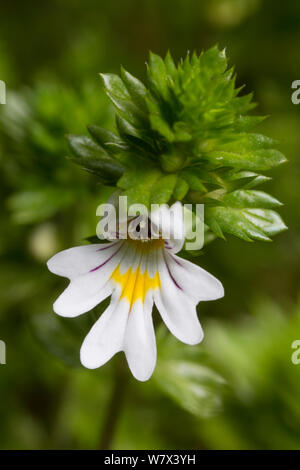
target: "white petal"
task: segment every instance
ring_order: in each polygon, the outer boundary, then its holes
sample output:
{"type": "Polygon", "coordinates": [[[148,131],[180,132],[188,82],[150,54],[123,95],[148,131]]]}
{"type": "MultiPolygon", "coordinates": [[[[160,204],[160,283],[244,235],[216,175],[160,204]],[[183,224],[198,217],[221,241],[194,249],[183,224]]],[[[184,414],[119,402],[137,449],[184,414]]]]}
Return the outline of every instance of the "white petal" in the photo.
{"type": "Polygon", "coordinates": [[[166,204],[161,205],[157,211],[151,212],[151,220],[162,236],[165,240],[166,247],[170,252],[175,253],[181,250],[184,243],[185,232],[184,225],[183,211],[182,204],[178,201],[169,208],[166,204]]]}
{"type": "Polygon", "coordinates": [[[200,301],[216,300],[224,296],[224,289],[221,282],[212,275],[200,267],[192,263],[173,254],[165,253],[165,258],[172,276],[187,295],[197,303],[200,301]]]}
{"type": "Polygon", "coordinates": [[[119,244],[119,248],[114,248],[113,253],[109,247],[105,258],[101,255],[100,265],[97,257],[97,262],[92,265],[94,266],[91,270],[87,271],[87,262],[85,266],[85,272],[72,278],[69,285],[56,301],[53,306],[55,312],[61,316],[74,317],[90,310],[111,294],[112,290],[112,283],[108,281],[113,271],[126,254],[127,246],[119,244]]]}
{"type": "Polygon", "coordinates": [[[203,338],[203,332],[196,313],[196,302],[184,292],[182,288],[172,276],[168,266],[166,263],[163,251],[159,252],[158,266],[161,283],[161,288],[154,293],[154,297],[155,303],[166,325],[172,333],[176,337],[183,342],[191,345],[200,343],[203,338]]]}
{"type": "Polygon", "coordinates": [[[130,312],[127,325],[124,341],[124,350],[128,364],[133,375],[137,380],[144,381],[148,380],[151,376],[154,370],[156,363],[156,343],[152,317],[152,309],[153,303],[152,294],[147,296],[144,304],[139,300],[135,302],[130,312]]]}
{"type": "Polygon", "coordinates": [[[122,350],[129,309],[129,305],[126,299],[119,301],[117,294],[112,300],[109,306],[93,326],[83,342],[80,353],[81,364],[90,369],[98,368],[107,362],[113,356],[118,352],[122,350]]]}
{"type": "MultiPolygon", "coordinates": [[[[88,274],[71,281],[69,285],[53,304],[53,308],[54,312],[63,317],[75,317],[89,311],[109,296],[112,292],[112,285],[103,279],[99,279],[99,273],[88,274]],[[102,286],[102,281],[104,282],[104,286],[102,286]],[[100,287],[98,280],[101,282],[100,287]]],[[[113,266],[110,271],[113,272],[113,266]]]]}
{"type": "Polygon", "coordinates": [[[119,264],[120,268],[120,272],[123,274],[125,273],[131,268],[132,271],[135,271],[137,269],[141,262],[142,257],[142,253],[133,245],[130,243],[126,242],[125,241],[124,246],[126,246],[126,255],[123,256],[122,259],[119,264]]]}
{"type": "Polygon", "coordinates": [[[81,274],[84,274],[95,268],[103,263],[113,255],[121,246],[122,242],[118,241],[118,242],[102,244],[96,244],[74,247],[60,252],[53,256],[47,263],[48,269],[55,274],[71,279],[81,274]]]}

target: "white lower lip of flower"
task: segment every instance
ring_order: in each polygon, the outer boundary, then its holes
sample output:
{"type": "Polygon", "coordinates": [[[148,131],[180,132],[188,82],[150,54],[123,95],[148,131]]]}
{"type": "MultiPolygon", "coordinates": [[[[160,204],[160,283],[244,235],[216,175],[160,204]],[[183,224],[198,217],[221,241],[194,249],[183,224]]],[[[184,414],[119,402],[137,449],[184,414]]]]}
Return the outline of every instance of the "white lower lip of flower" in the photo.
{"type": "Polygon", "coordinates": [[[199,301],[217,299],[224,295],[223,287],[218,280],[198,266],[176,256],[172,241],[164,241],[160,239],[146,242],[129,240],[122,240],[112,243],[91,245],[72,248],[59,253],[49,260],[48,267],[53,273],[70,278],[71,283],[54,304],[54,311],[62,316],[73,317],[89,311],[107,297],[112,295],[110,304],[94,325],[84,340],[80,354],[82,365],[91,369],[99,367],[105,363],[117,352],[124,351],[131,371],[138,380],[145,381],[152,375],[156,361],[156,344],[152,318],[152,308],[155,303],[167,327],[179,339],[188,344],[197,344],[203,339],[203,332],[196,313],[196,306],[199,301]]]}

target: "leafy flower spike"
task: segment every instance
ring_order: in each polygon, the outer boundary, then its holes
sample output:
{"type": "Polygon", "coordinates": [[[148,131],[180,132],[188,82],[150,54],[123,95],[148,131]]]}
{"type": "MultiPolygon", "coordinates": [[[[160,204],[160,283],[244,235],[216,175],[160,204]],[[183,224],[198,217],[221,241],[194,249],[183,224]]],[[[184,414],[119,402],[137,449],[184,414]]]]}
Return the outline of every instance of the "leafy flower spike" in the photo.
{"type": "Polygon", "coordinates": [[[264,174],[286,161],[284,155],[276,149],[276,142],[254,130],[265,118],[248,113],[256,106],[252,101],[252,93],[240,96],[241,88],[236,87],[233,69],[229,68],[225,52],[214,47],[198,55],[194,52],[176,65],[169,52],[164,60],[151,52],[147,68],[147,83],[143,83],[122,68],[120,76],[113,74],[101,74],[104,88],[116,111],[116,133],[104,129],[96,125],[87,126],[91,137],[70,135],[69,140],[73,161],[96,175],[102,182],[117,186],[124,196],[128,197],[128,206],[134,203],[153,204],[172,203],[179,200],[185,203],[205,203],[206,240],[233,235],[248,242],[256,240],[270,241],[273,236],[285,230],[286,226],[276,211],[282,203],[267,193],[256,188],[271,178],[264,174]]]}
{"type": "Polygon", "coordinates": [[[100,367],[119,351],[124,351],[129,366],[134,377],[142,382],[151,378],[156,362],[156,343],[152,317],[152,311],[154,302],[164,322],[173,335],[183,342],[191,345],[199,343],[203,338],[203,332],[196,313],[196,305],[201,301],[218,299],[224,295],[222,284],[213,276],[198,266],[175,255],[182,247],[184,240],[183,210],[181,203],[177,202],[169,209],[165,204],[150,216],[151,222],[160,236],[155,239],[121,239],[102,244],[95,244],[71,248],[57,254],[48,261],[48,268],[53,273],[70,279],[70,284],[54,304],[55,313],[65,317],[74,317],[87,312],[111,295],[111,303],[94,325],[83,342],[80,355],[82,364],[86,367],[92,369],[100,367]],[[166,225],[170,219],[171,209],[173,214],[173,229],[166,225]],[[162,235],[169,230],[170,239],[164,239],[162,235]],[[181,234],[179,239],[175,234],[181,234]]]}

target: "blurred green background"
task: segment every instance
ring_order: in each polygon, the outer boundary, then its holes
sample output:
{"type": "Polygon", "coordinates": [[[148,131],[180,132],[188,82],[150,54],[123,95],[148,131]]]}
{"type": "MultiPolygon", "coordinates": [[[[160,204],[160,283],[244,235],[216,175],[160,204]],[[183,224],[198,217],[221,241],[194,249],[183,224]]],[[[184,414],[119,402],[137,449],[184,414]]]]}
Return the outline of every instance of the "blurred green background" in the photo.
{"type": "Polygon", "coordinates": [[[300,337],[299,264],[300,246],[299,188],[300,170],[300,109],[291,102],[291,82],[299,78],[300,4],[298,0],[122,0],[54,0],[46,2],[18,0],[1,4],[0,35],[0,77],[7,85],[7,105],[0,105],[0,225],[0,338],[7,344],[7,365],[0,365],[0,449],[91,449],[109,446],[116,449],[300,449],[300,367],[291,362],[292,342],[300,337]],[[158,332],[158,366],[150,382],[138,383],[130,375],[120,354],[99,370],[89,371],[80,366],[78,358],[80,344],[93,321],[90,315],[68,320],[55,317],[51,304],[67,282],[47,272],[45,261],[57,251],[83,243],[84,238],[94,234],[97,220],[95,214],[96,207],[107,195],[94,178],[67,160],[66,133],[85,133],[86,125],[92,123],[114,128],[113,112],[100,84],[98,72],[118,72],[121,64],[143,81],[149,49],[163,56],[169,48],[177,61],[188,50],[201,50],[216,44],[227,49],[231,65],[235,65],[239,84],[246,84],[246,91],[254,91],[259,113],[270,115],[259,131],[280,140],[279,147],[290,161],[272,173],[273,180],[264,187],[285,204],[280,211],[290,229],[270,243],[246,243],[236,239],[218,240],[208,245],[201,255],[201,265],[222,280],[226,293],[222,301],[200,304],[199,313],[206,335],[203,343],[195,347],[188,347],[178,342],[161,327],[158,332]],[[124,378],[115,390],[116,373],[124,378]]]}

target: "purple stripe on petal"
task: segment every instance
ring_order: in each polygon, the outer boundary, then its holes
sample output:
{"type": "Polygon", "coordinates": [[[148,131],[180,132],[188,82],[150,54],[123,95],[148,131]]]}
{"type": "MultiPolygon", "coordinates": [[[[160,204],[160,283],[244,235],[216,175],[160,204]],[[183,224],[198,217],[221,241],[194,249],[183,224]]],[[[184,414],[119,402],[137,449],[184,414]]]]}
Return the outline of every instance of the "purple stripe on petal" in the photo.
{"type": "Polygon", "coordinates": [[[171,254],[170,255],[175,262],[175,263],[181,267],[183,267],[183,265],[179,262],[177,258],[171,254]]]}
{"type": "Polygon", "coordinates": [[[111,243],[105,246],[106,247],[102,247],[98,249],[96,250],[98,251],[103,251],[110,248],[116,244],[117,243],[119,242],[113,242],[115,243],[111,243]]]}
{"type": "Polygon", "coordinates": [[[183,291],[182,287],[179,285],[173,276],[171,272],[165,256],[164,254],[164,258],[167,269],[170,276],[172,280],[176,287],[182,291],[183,291]]]}
{"type": "Polygon", "coordinates": [[[121,245],[110,257],[101,264],[94,268],[89,271],[89,272],[93,272],[99,269],[108,263],[120,250],[123,245],[121,245]]]}

